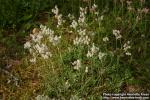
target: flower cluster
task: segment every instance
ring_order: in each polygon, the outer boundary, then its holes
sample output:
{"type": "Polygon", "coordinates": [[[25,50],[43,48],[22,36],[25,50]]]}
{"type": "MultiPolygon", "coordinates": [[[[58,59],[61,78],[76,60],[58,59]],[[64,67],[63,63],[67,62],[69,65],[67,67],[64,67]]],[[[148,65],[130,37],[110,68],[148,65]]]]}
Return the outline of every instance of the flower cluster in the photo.
{"type": "Polygon", "coordinates": [[[95,14],[96,15],[97,15],[99,14],[100,13],[95,10],[99,7],[95,4],[93,4],[90,10],[90,12],[95,14]]]}
{"type": "Polygon", "coordinates": [[[103,40],[104,42],[108,42],[109,40],[109,38],[108,37],[104,37],[103,40]]]}
{"type": "Polygon", "coordinates": [[[102,60],[104,56],[108,55],[107,54],[102,52],[99,52],[98,56],[99,60],[102,60]]]}
{"type": "Polygon", "coordinates": [[[128,42],[123,45],[123,49],[126,55],[131,56],[131,54],[128,50],[131,48],[130,43],[130,41],[126,41],[128,42]]]}
{"type": "Polygon", "coordinates": [[[149,11],[149,9],[147,8],[142,8],[144,9],[140,9],[136,10],[139,12],[137,13],[143,13],[147,14],[149,11]]]}
{"type": "Polygon", "coordinates": [[[68,17],[71,21],[72,20],[76,18],[71,14],[69,12],[68,17]]]}
{"type": "Polygon", "coordinates": [[[123,38],[122,37],[122,35],[121,35],[119,30],[113,30],[113,34],[116,38],[117,39],[123,38]]]}
{"type": "Polygon", "coordinates": [[[71,27],[75,29],[77,28],[78,24],[75,20],[73,20],[70,26],[71,27]]]}
{"type": "Polygon", "coordinates": [[[58,24],[57,22],[57,27],[60,27],[64,21],[62,18],[62,14],[59,14],[59,10],[57,6],[56,5],[54,9],[52,9],[52,11],[55,15],[56,20],[57,18],[58,24]]]}
{"type": "Polygon", "coordinates": [[[71,64],[73,65],[75,70],[79,70],[80,67],[81,69],[81,59],[80,61],[79,59],[75,61],[71,64]]]}
{"type": "Polygon", "coordinates": [[[91,47],[86,56],[89,58],[89,57],[93,57],[99,50],[99,48],[94,45],[94,42],[92,46],[93,47],[91,47]]]}
{"type": "Polygon", "coordinates": [[[85,73],[88,73],[88,67],[85,68],[85,73]]]}
{"type": "Polygon", "coordinates": [[[30,33],[31,40],[26,42],[24,45],[24,48],[29,50],[29,51],[33,58],[30,59],[30,62],[36,62],[36,57],[39,56],[43,58],[43,59],[47,59],[51,57],[52,55],[52,54],[49,49],[47,45],[47,43],[51,43],[55,46],[56,45],[60,42],[60,38],[62,37],[55,35],[54,36],[54,31],[46,27],[47,26],[40,25],[40,27],[39,31],[35,32],[37,33],[31,34],[30,33]],[[46,41],[43,40],[50,40],[45,42],[46,41]]]}
{"type": "Polygon", "coordinates": [[[68,80],[67,79],[64,85],[67,90],[70,86],[71,86],[68,80]]]}
{"type": "Polygon", "coordinates": [[[85,23],[86,20],[87,8],[88,7],[84,8],[80,7],[80,15],[78,21],[79,25],[84,26],[82,25],[86,25],[86,21],[85,23]]]}
{"type": "Polygon", "coordinates": [[[88,35],[86,35],[86,30],[81,30],[81,29],[77,31],[79,35],[79,36],[76,37],[73,41],[74,45],[84,44],[85,45],[89,45],[90,41],[90,39],[88,35]]]}
{"type": "MultiPolygon", "coordinates": [[[[78,33],[78,37],[77,35],[76,37],[73,41],[73,44],[76,45],[80,45],[84,44],[85,45],[89,45],[89,43],[91,40],[87,34],[86,31],[86,27],[85,30],[83,27],[87,26],[86,25],[86,21],[87,7],[85,8],[80,7],[80,15],[77,21],[74,19],[73,20],[70,26],[71,28],[75,29],[75,32],[78,33]],[[82,27],[79,29],[78,28],[77,30],[78,26],[82,27]]],[[[72,15],[69,15],[69,19],[71,16],[72,15]]]]}
{"type": "Polygon", "coordinates": [[[102,60],[104,56],[106,56],[108,54],[100,51],[99,52],[99,48],[94,45],[94,42],[92,46],[93,47],[91,47],[86,56],[89,58],[93,57],[94,55],[97,56],[98,55],[99,60],[102,60]]]}

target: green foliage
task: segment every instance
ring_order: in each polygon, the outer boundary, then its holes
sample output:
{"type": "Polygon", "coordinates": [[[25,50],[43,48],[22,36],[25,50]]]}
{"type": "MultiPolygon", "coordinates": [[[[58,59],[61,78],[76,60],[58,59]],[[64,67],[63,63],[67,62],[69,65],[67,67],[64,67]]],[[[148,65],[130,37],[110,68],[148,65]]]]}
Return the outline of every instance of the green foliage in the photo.
{"type": "Polygon", "coordinates": [[[49,7],[49,5],[51,1],[47,0],[44,1],[44,2],[41,0],[0,0],[0,15],[1,13],[0,22],[1,20],[0,26],[2,27],[17,26],[17,28],[19,24],[23,23],[32,19],[33,21],[33,17],[34,19],[36,15],[37,17],[37,13],[38,13],[49,7]]]}

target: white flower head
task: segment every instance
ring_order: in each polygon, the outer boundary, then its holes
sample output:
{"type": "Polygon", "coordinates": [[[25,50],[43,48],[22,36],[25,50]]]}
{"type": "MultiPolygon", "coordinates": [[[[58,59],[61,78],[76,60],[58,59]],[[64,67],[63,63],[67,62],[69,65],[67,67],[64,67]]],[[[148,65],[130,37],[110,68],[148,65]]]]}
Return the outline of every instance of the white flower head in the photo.
{"type": "Polygon", "coordinates": [[[127,43],[126,42],[123,46],[123,50],[126,51],[132,47],[127,43]]]}
{"type": "Polygon", "coordinates": [[[75,45],[79,45],[80,41],[81,42],[79,37],[76,37],[73,41],[74,46],[75,45]]]}
{"type": "Polygon", "coordinates": [[[76,28],[78,25],[78,23],[74,20],[73,20],[70,26],[71,27],[75,29],[76,29],[76,28]]]}
{"type": "Polygon", "coordinates": [[[65,87],[68,88],[70,87],[70,84],[68,80],[65,82],[65,87]]]}
{"type": "Polygon", "coordinates": [[[101,52],[99,52],[98,56],[99,60],[101,60],[108,54],[101,52]]]}
{"type": "Polygon", "coordinates": [[[68,16],[69,19],[72,20],[75,18],[74,16],[69,13],[68,16]]]}
{"type": "Polygon", "coordinates": [[[84,39],[83,37],[83,44],[89,45],[90,41],[90,39],[88,35],[86,35],[84,39]]]}
{"type": "Polygon", "coordinates": [[[58,7],[57,6],[56,4],[54,9],[52,9],[52,12],[56,15],[58,15],[59,11],[58,7]]]}
{"type": "Polygon", "coordinates": [[[125,55],[130,56],[131,56],[131,53],[127,50],[131,49],[130,42],[131,41],[127,41],[123,46],[123,49],[125,53],[125,55]]]}
{"type": "Polygon", "coordinates": [[[93,55],[89,50],[86,56],[88,57],[88,58],[93,56],[93,55]]]}
{"type": "Polygon", "coordinates": [[[31,47],[31,43],[29,41],[24,44],[24,48],[27,49],[31,47]]]}
{"type": "Polygon", "coordinates": [[[77,31],[79,35],[79,36],[76,37],[73,41],[74,45],[80,45],[78,44],[82,45],[80,44],[89,45],[90,41],[90,39],[88,35],[86,35],[86,29],[81,29],[77,30],[77,31]]]}
{"type": "Polygon", "coordinates": [[[95,4],[94,3],[90,9],[90,12],[96,14],[96,16],[98,12],[96,10],[98,6],[95,4]]]}
{"type": "Polygon", "coordinates": [[[73,65],[75,70],[79,70],[80,67],[81,69],[81,59],[80,61],[79,59],[75,61],[71,64],[73,65]]]}
{"type": "Polygon", "coordinates": [[[53,41],[51,41],[54,46],[55,46],[60,42],[61,36],[59,36],[59,37],[55,35],[55,37],[53,37],[53,41]]]}
{"type": "Polygon", "coordinates": [[[39,53],[43,53],[44,51],[42,50],[44,49],[40,47],[39,44],[36,44],[32,47],[39,53]]]}
{"type": "Polygon", "coordinates": [[[91,49],[92,54],[93,53],[97,53],[99,50],[99,48],[95,46],[94,42],[91,49]]]}
{"type": "Polygon", "coordinates": [[[108,42],[109,40],[109,38],[108,37],[104,37],[103,40],[104,42],[108,42]]]}
{"type": "Polygon", "coordinates": [[[87,35],[85,36],[76,37],[73,41],[74,46],[75,45],[80,45],[78,44],[82,45],[81,44],[85,45],[89,45],[90,41],[89,35],[88,37],[87,35]]]}
{"type": "Polygon", "coordinates": [[[94,45],[94,42],[92,46],[93,47],[91,47],[86,56],[89,58],[89,57],[93,57],[99,50],[99,48],[94,45]]]}
{"type": "Polygon", "coordinates": [[[40,30],[38,34],[30,34],[31,40],[34,42],[40,43],[42,38],[43,38],[43,33],[42,35],[40,30]]]}
{"type": "Polygon", "coordinates": [[[52,11],[55,15],[55,17],[57,20],[57,27],[60,27],[64,21],[62,18],[62,14],[59,14],[59,10],[57,6],[56,5],[54,9],[52,9],[52,11]]]}
{"type": "Polygon", "coordinates": [[[42,59],[48,59],[49,58],[48,55],[44,54],[42,54],[40,55],[44,58],[42,59]]]}
{"type": "Polygon", "coordinates": [[[131,56],[131,53],[129,52],[124,53],[128,56],[131,56]]]}
{"type": "Polygon", "coordinates": [[[31,59],[30,60],[31,63],[36,63],[36,58],[33,58],[31,59]]]}
{"type": "Polygon", "coordinates": [[[116,38],[117,39],[123,38],[122,37],[122,35],[121,35],[119,30],[113,30],[113,34],[116,38]]]}
{"type": "Polygon", "coordinates": [[[82,29],[84,30],[81,29],[76,31],[78,32],[78,34],[82,36],[85,35],[86,35],[86,29],[82,29]]]}
{"type": "Polygon", "coordinates": [[[94,8],[96,8],[99,7],[95,4],[94,3],[92,7],[94,8]]]}
{"type": "Polygon", "coordinates": [[[84,8],[80,7],[80,15],[78,21],[79,25],[82,25],[80,26],[85,25],[86,16],[87,12],[87,8],[84,8]]]}
{"type": "Polygon", "coordinates": [[[101,22],[104,18],[103,14],[101,17],[100,15],[100,20],[101,22]]]}
{"type": "Polygon", "coordinates": [[[88,73],[88,67],[85,68],[85,73],[88,73]]]}

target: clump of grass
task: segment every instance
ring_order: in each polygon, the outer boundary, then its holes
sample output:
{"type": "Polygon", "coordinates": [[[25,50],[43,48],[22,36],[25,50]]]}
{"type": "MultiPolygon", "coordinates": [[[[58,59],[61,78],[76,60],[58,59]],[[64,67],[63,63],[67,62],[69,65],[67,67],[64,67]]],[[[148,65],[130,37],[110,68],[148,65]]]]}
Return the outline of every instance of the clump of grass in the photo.
{"type": "MultiPolygon", "coordinates": [[[[28,59],[30,66],[36,66],[42,79],[43,92],[41,96],[36,96],[40,98],[40,97],[60,99],[69,99],[73,98],[82,99],[99,99],[102,97],[100,95],[105,92],[139,92],[140,88],[133,91],[126,89],[129,86],[134,84],[138,85],[141,83],[135,80],[138,79],[138,76],[135,77],[136,68],[133,68],[137,65],[136,61],[138,61],[142,58],[144,53],[147,53],[147,41],[145,31],[143,28],[143,24],[145,24],[144,28],[148,28],[146,26],[147,22],[145,22],[146,16],[148,12],[147,9],[142,7],[138,9],[134,9],[134,4],[138,2],[126,2],[118,2],[118,4],[122,4],[122,9],[118,11],[116,6],[111,13],[107,12],[103,14],[97,10],[97,6],[95,3],[93,6],[84,8],[80,7],[79,17],[77,18],[73,17],[73,15],[69,15],[65,20],[63,16],[59,11],[56,5],[52,11],[54,15],[51,20],[52,21],[49,27],[42,25],[35,31],[30,36],[31,40],[26,42],[24,46],[28,50],[30,55],[28,59]],[[138,48],[143,49],[140,55],[136,55],[137,52],[140,52],[138,48]],[[144,48],[140,45],[142,43],[146,44],[144,48]],[[142,37],[146,41],[139,41],[142,37]],[[124,89],[124,84],[126,86],[124,89]],[[43,95],[48,95],[48,97],[43,95]]],[[[140,65],[145,67],[143,63],[140,63],[140,65]]],[[[146,59],[146,55],[143,57],[146,59]]],[[[139,69],[142,67],[138,67],[139,69]]]]}

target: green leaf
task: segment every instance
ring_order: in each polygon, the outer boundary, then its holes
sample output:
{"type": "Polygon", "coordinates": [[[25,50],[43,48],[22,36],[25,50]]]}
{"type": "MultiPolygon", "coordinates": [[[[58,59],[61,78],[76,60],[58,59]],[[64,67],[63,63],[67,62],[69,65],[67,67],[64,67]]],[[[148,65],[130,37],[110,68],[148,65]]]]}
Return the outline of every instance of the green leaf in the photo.
{"type": "Polygon", "coordinates": [[[19,22],[22,21],[26,21],[30,20],[33,16],[31,15],[26,15],[22,17],[19,21],[19,22]]]}

